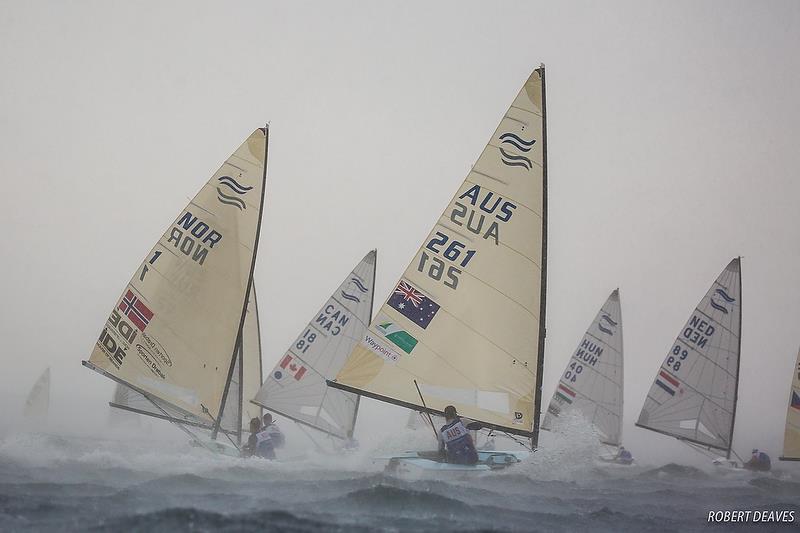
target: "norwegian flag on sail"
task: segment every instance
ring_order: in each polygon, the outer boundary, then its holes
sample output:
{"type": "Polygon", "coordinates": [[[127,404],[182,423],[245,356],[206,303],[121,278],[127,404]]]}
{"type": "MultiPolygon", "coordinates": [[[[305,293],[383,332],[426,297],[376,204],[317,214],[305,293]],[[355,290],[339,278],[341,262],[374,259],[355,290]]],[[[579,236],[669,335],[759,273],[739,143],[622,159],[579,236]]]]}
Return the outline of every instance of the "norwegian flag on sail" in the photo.
{"type": "Polygon", "coordinates": [[[287,354],[281,362],[280,366],[293,376],[296,380],[300,380],[307,371],[306,367],[296,362],[292,356],[287,354]]]}
{"type": "Polygon", "coordinates": [[[130,289],[126,293],[118,307],[121,312],[141,331],[144,331],[154,314],[130,289]]]}

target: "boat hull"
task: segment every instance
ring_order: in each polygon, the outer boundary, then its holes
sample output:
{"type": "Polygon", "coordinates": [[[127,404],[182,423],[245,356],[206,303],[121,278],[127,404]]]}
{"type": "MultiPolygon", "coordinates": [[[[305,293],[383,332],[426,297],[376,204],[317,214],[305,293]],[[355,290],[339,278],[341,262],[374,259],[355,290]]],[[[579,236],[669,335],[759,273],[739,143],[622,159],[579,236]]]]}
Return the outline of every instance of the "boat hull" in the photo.
{"type": "Polygon", "coordinates": [[[446,474],[465,475],[486,473],[507,468],[521,461],[529,456],[529,452],[509,451],[478,451],[478,463],[471,465],[455,464],[442,461],[437,452],[409,452],[396,456],[384,458],[389,460],[385,470],[388,473],[402,475],[446,474]]]}

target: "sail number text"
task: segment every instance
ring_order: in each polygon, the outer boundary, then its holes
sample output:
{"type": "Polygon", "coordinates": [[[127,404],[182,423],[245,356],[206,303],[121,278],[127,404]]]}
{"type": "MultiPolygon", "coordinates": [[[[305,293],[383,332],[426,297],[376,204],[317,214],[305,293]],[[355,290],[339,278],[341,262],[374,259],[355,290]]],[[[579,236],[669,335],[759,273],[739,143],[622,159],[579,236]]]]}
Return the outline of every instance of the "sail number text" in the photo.
{"type": "Polygon", "coordinates": [[[461,268],[465,268],[475,254],[477,250],[466,250],[466,245],[441,232],[437,231],[434,236],[425,246],[425,250],[422,251],[417,270],[426,274],[431,278],[440,282],[446,274],[443,284],[453,289],[457,288],[459,276],[462,272],[461,268]],[[438,257],[428,254],[426,249],[455,264],[448,265],[438,257]]]}

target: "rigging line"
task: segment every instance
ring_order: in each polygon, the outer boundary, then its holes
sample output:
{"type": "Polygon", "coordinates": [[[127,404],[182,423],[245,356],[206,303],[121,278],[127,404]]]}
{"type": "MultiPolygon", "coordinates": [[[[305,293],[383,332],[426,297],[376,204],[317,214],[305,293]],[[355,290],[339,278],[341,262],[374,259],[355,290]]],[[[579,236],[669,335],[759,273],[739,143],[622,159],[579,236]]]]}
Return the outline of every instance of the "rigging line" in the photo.
{"type": "Polygon", "coordinates": [[[435,425],[430,414],[427,410],[428,409],[426,403],[422,394],[419,386],[416,380],[413,380],[415,386],[422,402],[423,406],[426,410],[425,412],[429,421],[437,442],[440,440],[439,434],[436,430],[435,425]]]}
{"type": "MultiPolygon", "coordinates": [[[[240,448],[232,439],[227,431],[223,430],[222,432],[228,439],[231,443],[237,450],[237,451],[241,452],[240,448]]],[[[211,418],[213,424],[211,425],[216,425],[217,421],[209,412],[205,407],[201,405],[203,412],[211,418]]],[[[221,411],[220,418],[220,424],[221,426],[222,413],[221,411]]],[[[241,423],[241,414],[239,420],[239,426],[241,423]]]]}
{"type": "Polygon", "coordinates": [[[146,399],[152,403],[171,423],[179,427],[183,431],[189,435],[193,441],[199,444],[205,448],[202,443],[196,435],[189,430],[185,426],[174,421],[164,409],[148,395],[143,395],[146,399]]]}
{"type": "Polygon", "coordinates": [[[532,453],[536,451],[531,447],[527,445],[523,442],[519,440],[512,435],[504,431],[501,432],[504,434],[513,441],[532,453]]]}

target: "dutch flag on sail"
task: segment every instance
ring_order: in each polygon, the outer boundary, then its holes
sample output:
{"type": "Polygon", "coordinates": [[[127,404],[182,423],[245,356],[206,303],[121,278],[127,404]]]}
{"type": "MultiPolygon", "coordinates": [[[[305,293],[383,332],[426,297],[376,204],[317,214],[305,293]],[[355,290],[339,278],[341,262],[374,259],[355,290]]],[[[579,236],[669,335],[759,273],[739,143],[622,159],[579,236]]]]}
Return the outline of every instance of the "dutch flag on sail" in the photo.
{"type": "Polygon", "coordinates": [[[664,370],[661,370],[658,375],[656,379],[655,383],[660,387],[666,392],[672,396],[674,396],[676,391],[680,384],[679,381],[672,376],[664,370]]]}

